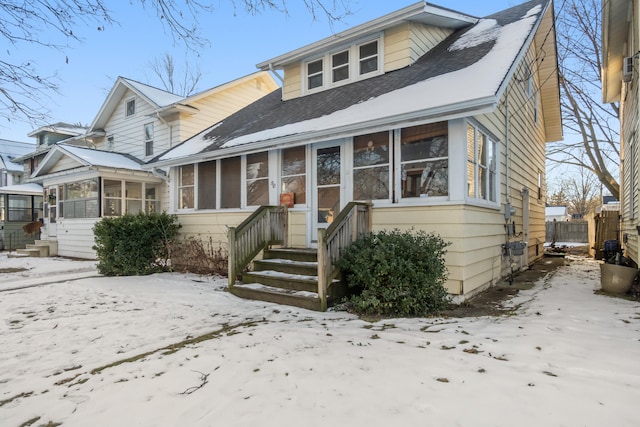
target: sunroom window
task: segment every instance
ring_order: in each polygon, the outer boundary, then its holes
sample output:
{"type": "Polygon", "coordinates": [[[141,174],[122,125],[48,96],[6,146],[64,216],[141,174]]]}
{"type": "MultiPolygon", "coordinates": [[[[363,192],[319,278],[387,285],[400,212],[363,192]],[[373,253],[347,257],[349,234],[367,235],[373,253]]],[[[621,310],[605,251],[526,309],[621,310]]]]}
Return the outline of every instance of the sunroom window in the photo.
{"type": "Polygon", "coordinates": [[[467,127],[467,177],[468,197],[491,201],[495,202],[497,200],[496,191],[496,164],[497,158],[496,147],[496,143],[474,126],[469,124],[467,127]]]}
{"type": "Polygon", "coordinates": [[[178,194],[178,205],[179,209],[190,209],[194,208],[194,164],[186,165],[180,167],[179,171],[178,194]]]}
{"type": "Polygon", "coordinates": [[[448,126],[446,121],[432,124],[401,129],[401,145],[400,149],[401,165],[401,192],[402,198],[409,198],[445,196],[449,195],[448,188],[448,126]]]}
{"type": "Polygon", "coordinates": [[[65,218],[99,218],[98,187],[98,178],[64,184],[64,198],[61,204],[61,215],[65,218]]]}
{"type": "Polygon", "coordinates": [[[390,159],[389,132],[381,132],[373,134],[365,135],[355,137],[353,143],[353,200],[378,200],[389,199],[390,195],[390,170],[389,165],[390,159]]]}
{"type": "Polygon", "coordinates": [[[282,193],[294,193],[294,204],[306,204],[306,150],[304,146],[285,149],[282,151],[281,188],[282,193]]]}
{"type": "Polygon", "coordinates": [[[235,158],[223,159],[220,161],[221,175],[221,182],[224,183],[220,188],[220,208],[241,208],[241,157],[233,157],[235,158]]]}
{"type": "Polygon", "coordinates": [[[216,200],[217,194],[216,190],[217,180],[217,165],[215,160],[213,161],[203,162],[198,164],[198,209],[216,209],[216,200]]]}
{"type": "Polygon", "coordinates": [[[269,202],[269,181],[268,154],[266,151],[261,153],[251,154],[246,156],[246,190],[247,206],[256,206],[267,205],[269,202]]]}

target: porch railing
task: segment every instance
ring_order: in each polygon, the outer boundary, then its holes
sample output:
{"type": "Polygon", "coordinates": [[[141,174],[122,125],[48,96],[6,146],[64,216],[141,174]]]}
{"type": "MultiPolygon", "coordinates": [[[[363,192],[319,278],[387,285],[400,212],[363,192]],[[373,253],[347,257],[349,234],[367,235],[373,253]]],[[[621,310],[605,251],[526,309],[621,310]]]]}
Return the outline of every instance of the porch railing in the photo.
{"type": "Polygon", "coordinates": [[[340,258],[342,251],[352,244],[359,236],[370,232],[372,228],[371,223],[371,204],[363,202],[349,202],[327,229],[318,229],[318,296],[320,300],[322,310],[327,310],[327,291],[330,284],[339,274],[339,270],[334,264],[340,258]]]}
{"type": "Polygon", "coordinates": [[[235,284],[237,275],[264,249],[273,244],[286,245],[287,231],[287,211],[285,206],[262,206],[238,226],[229,228],[228,235],[229,246],[228,273],[229,287],[235,284]]]}

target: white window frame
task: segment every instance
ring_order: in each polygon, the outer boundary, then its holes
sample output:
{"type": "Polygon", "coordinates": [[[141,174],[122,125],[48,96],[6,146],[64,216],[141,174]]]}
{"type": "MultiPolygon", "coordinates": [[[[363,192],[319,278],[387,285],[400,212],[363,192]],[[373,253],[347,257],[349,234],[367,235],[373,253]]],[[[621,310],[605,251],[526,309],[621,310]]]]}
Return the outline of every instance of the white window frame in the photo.
{"type": "Polygon", "coordinates": [[[144,146],[145,156],[148,157],[153,156],[154,148],[154,135],[155,131],[153,122],[150,122],[143,125],[143,132],[144,146]],[[147,130],[149,127],[151,131],[150,139],[147,130]]]}
{"type": "MultiPolygon", "coordinates": [[[[474,167],[474,195],[470,195],[468,189],[465,193],[467,199],[495,204],[499,203],[498,160],[499,157],[497,140],[475,123],[468,121],[465,127],[465,131],[470,127],[474,129],[474,151],[473,149],[474,159],[466,159],[467,168],[474,167]],[[486,165],[482,164],[478,150],[478,139],[480,134],[484,137],[484,145],[493,145],[493,159],[488,159],[486,165]],[[486,177],[483,190],[486,197],[480,197],[479,189],[482,184],[480,178],[480,174],[481,170],[486,173],[486,177]],[[493,188],[491,188],[491,178],[493,175],[493,188]],[[495,199],[490,199],[493,193],[495,199]]],[[[467,131],[464,136],[468,136],[467,131]]],[[[468,139],[464,141],[468,144],[468,139]]]]}
{"type": "Polygon", "coordinates": [[[127,118],[132,117],[136,115],[137,106],[136,103],[136,97],[132,97],[125,100],[124,109],[124,114],[125,118],[127,118]],[[129,105],[133,105],[133,110],[130,114],[129,112],[129,105]]]}
{"type": "Polygon", "coordinates": [[[327,53],[321,56],[316,56],[302,63],[302,86],[304,94],[309,94],[361,80],[370,78],[384,73],[384,62],[383,58],[384,50],[384,46],[382,34],[378,34],[374,37],[360,40],[348,46],[342,46],[327,53]],[[333,57],[340,54],[348,52],[349,61],[348,62],[348,78],[334,82],[333,77],[334,70],[339,67],[333,67],[333,57]],[[309,86],[309,78],[320,74],[321,73],[309,74],[308,69],[309,65],[321,60],[322,68],[322,85],[311,88],[309,86]],[[362,74],[360,72],[360,62],[364,59],[377,57],[377,70],[362,74]],[[377,42],[377,54],[366,58],[360,58],[359,48],[362,46],[377,42]]]}

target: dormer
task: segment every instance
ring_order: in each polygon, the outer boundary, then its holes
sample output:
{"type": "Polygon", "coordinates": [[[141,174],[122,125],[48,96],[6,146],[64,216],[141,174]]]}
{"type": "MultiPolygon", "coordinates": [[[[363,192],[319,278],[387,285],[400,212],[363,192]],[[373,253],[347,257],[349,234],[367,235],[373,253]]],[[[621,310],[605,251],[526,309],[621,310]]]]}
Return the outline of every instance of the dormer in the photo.
{"type": "Polygon", "coordinates": [[[479,19],[421,1],[415,4],[269,60],[257,64],[258,68],[265,71],[284,70],[283,101],[319,92],[393,71],[412,64],[456,30],[476,23],[479,19]]]}

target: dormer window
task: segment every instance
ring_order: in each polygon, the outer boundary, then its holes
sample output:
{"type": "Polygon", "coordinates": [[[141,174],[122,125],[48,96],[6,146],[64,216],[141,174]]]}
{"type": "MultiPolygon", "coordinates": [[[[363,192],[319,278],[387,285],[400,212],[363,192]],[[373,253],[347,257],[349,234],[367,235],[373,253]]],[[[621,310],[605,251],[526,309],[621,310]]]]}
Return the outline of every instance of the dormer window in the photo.
{"type": "Polygon", "coordinates": [[[306,73],[303,77],[304,90],[308,93],[341,85],[377,75],[382,73],[380,39],[376,39],[346,47],[341,50],[335,50],[326,54],[322,58],[317,58],[303,64],[303,69],[306,73]]]}
{"type": "Polygon", "coordinates": [[[125,116],[128,117],[135,115],[136,110],[135,97],[131,99],[127,100],[125,106],[125,116]]]}
{"type": "Polygon", "coordinates": [[[308,89],[314,89],[323,86],[323,61],[324,60],[320,59],[315,61],[307,63],[307,71],[308,89]]]}
{"type": "Polygon", "coordinates": [[[349,79],[349,50],[332,55],[332,82],[334,83],[349,79]]]}
{"type": "Polygon", "coordinates": [[[378,41],[373,41],[373,42],[365,44],[359,46],[359,53],[360,75],[363,75],[374,72],[378,70],[378,41]]]}

